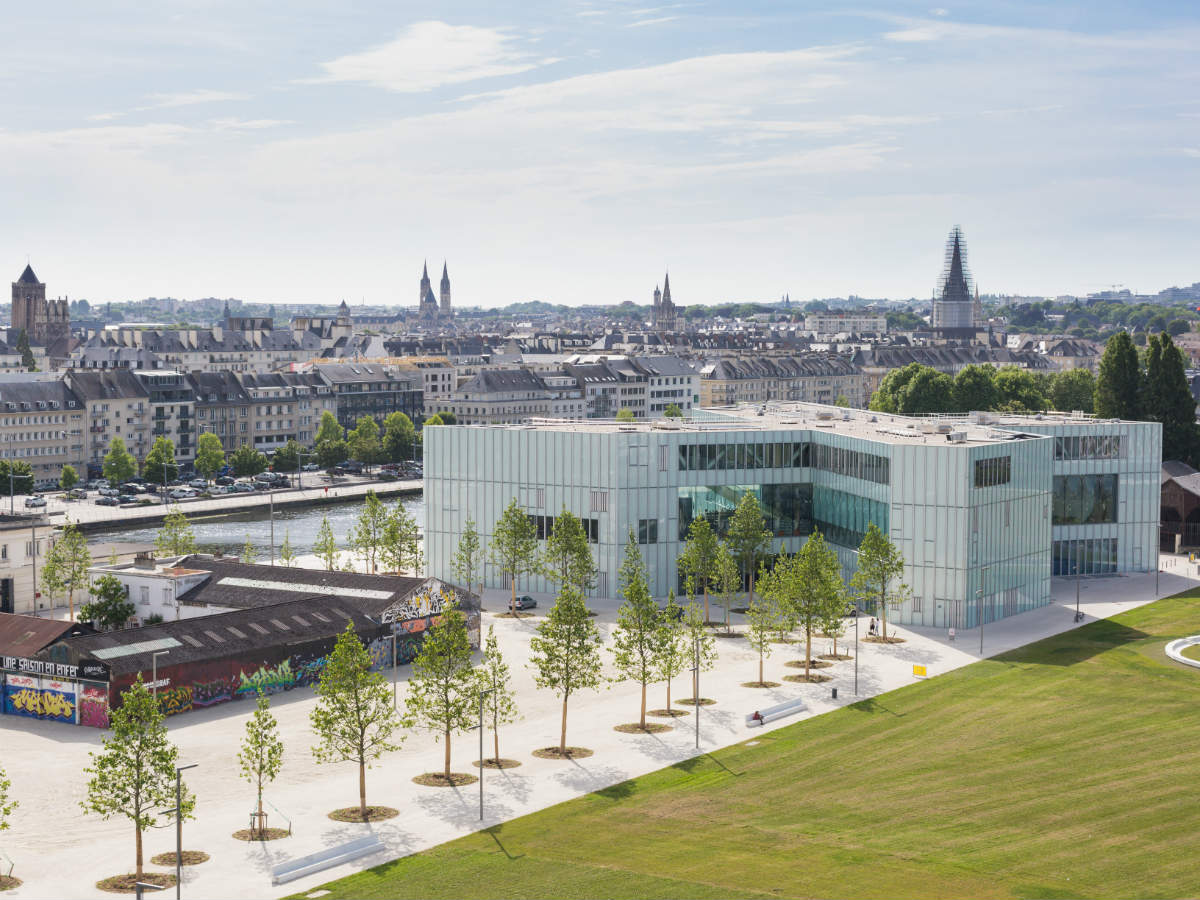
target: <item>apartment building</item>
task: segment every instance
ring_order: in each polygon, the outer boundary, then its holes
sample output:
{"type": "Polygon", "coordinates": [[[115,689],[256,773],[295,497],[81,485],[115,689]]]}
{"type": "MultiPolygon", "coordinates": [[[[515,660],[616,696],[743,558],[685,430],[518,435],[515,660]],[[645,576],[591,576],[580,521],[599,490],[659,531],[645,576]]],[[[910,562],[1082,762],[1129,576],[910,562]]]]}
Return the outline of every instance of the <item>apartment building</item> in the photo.
{"type": "Polygon", "coordinates": [[[804,329],[819,336],[851,333],[858,334],[868,333],[873,334],[884,334],[887,330],[886,314],[870,312],[865,310],[841,312],[817,312],[807,314],[804,319],[804,329]]]}
{"type": "Polygon", "coordinates": [[[336,403],[336,413],[339,423],[348,429],[354,428],[359,417],[370,416],[382,424],[387,415],[396,411],[403,412],[415,421],[421,416],[424,402],[424,380],[419,372],[398,372],[390,367],[375,363],[321,363],[313,366],[313,370],[331,393],[336,403]]]}
{"type": "Polygon", "coordinates": [[[176,462],[183,464],[192,462],[195,456],[195,393],[186,375],[176,370],[135,370],[134,374],[149,393],[150,424],[151,429],[147,437],[151,446],[156,438],[165,437],[173,442],[176,462]]]}
{"type": "Polygon", "coordinates": [[[771,401],[800,401],[833,404],[843,397],[850,406],[865,407],[870,397],[867,387],[868,380],[849,358],[830,353],[788,357],[743,357],[720,359],[704,364],[700,374],[700,405],[705,407],[728,406],[740,403],[761,403],[771,401]]]}
{"type": "Polygon", "coordinates": [[[188,379],[194,394],[197,441],[201,433],[209,432],[217,435],[227,453],[235,451],[240,445],[252,443],[252,415],[253,403],[241,379],[232,372],[197,372],[189,375],[188,379]]]}
{"type": "Polygon", "coordinates": [[[62,379],[14,374],[0,376],[0,458],[27,462],[31,466],[35,481],[58,480],[64,465],[71,464],[79,473],[84,470],[85,413],[84,404],[62,379]]]}
{"type": "Polygon", "coordinates": [[[64,381],[80,400],[85,410],[84,457],[87,477],[100,477],[103,461],[114,437],[119,437],[133,456],[141,461],[150,449],[150,392],[131,371],[122,369],[92,370],[70,369],[63,374],[64,381]]]}

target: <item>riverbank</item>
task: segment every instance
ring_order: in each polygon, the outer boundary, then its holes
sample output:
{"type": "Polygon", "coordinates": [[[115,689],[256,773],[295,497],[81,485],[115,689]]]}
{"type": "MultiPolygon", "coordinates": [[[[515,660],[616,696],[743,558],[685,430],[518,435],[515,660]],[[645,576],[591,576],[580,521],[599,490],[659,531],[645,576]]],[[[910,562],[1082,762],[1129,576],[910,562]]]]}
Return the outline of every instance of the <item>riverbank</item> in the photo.
{"type": "Polygon", "coordinates": [[[421,495],[424,483],[419,480],[389,482],[374,481],[342,482],[335,485],[227,495],[212,498],[178,501],[150,506],[110,507],[97,506],[89,501],[65,501],[57,498],[49,500],[46,512],[53,524],[60,525],[69,521],[88,533],[121,530],[158,524],[172,510],[178,508],[194,521],[210,517],[266,510],[273,506],[277,511],[288,508],[344,503],[362,499],[371,490],[381,497],[400,497],[421,495]]]}

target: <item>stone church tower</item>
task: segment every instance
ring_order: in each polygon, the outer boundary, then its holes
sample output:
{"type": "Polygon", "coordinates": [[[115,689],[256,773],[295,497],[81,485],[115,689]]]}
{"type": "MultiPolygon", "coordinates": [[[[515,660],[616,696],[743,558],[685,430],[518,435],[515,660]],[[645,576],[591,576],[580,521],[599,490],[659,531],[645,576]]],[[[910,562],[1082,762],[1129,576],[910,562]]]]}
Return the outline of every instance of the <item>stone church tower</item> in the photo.
{"type": "Polygon", "coordinates": [[[669,273],[664,278],[663,290],[660,292],[656,285],[653,297],[653,326],[655,330],[671,332],[675,331],[677,326],[677,313],[676,308],[671,299],[669,280],[669,273]]]}
{"type": "Polygon", "coordinates": [[[419,289],[418,319],[423,323],[436,323],[438,319],[438,302],[433,293],[426,263],[424,267],[419,289]]]}
{"type": "Polygon", "coordinates": [[[453,313],[451,303],[451,290],[446,261],[444,261],[443,271],[440,284],[440,314],[442,318],[447,321],[453,317],[453,313]]]}
{"type": "Polygon", "coordinates": [[[31,342],[46,345],[69,336],[70,330],[68,303],[66,299],[46,300],[46,285],[38,280],[30,265],[27,265],[19,279],[12,284],[12,303],[11,314],[12,330],[16,333],[25,330],[31,342]]]}

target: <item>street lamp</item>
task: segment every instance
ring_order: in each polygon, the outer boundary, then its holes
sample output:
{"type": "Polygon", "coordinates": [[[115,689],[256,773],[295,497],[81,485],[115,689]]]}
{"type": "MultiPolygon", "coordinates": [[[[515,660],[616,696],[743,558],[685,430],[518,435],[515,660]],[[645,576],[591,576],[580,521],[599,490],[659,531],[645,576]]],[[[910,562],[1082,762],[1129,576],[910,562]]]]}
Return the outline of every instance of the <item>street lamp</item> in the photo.
{"type": "Polygon", "coordinates": [[[161,650],[152,652],[152,693],[156,699],[158,682],[157,675],[157,659],[159,656],[169,654],[170,650],[161,650]]]}
{"type": "Polygon", "coordinates": [[[1076,577],[1076,608],[1074,621],[1079,622],[1083,618],[1080,609],[1081,572],[1078,558],[1075,563],[1076,577]]]}
{"type": "Polygon", "coordinates": [[[176,876],[177,900],[180,900],[182,860],[182,807],[181,772],[195,767],[199,764],[191,764],[183,766],[176,766],[176,833],[177,841],[176,864],[176,876]]]}
{"type": "Polygon", "coordinates": [[[699,720],[700,712],[700,695],[699,678],[700,668],[699,645],[699,640],[698,635],[694,637],[694,664],[691,668],[693,675],[693,693],[695,728],[695,749],[699,750],[700,746],[699,720]]]}
{"type": "Polygon", "coordinates": [[[855,637],[854,668],[854,688],[855,696],[858,696],[858,667],[859,645],[859,619],[860,615],[856,603],[852,603],[850,608],[854,616],[855,637]]]}
{"type": "Polygon", "coordinates": [[[984,648],[984,628],[983,591],[983,584],[986,574],[990,567],[988,564],[981,568],[980,579],[980,585],[977,591],[977,608],[979,613],[980,627],[980,657],[983,658],[984,648]]]}
{"type": "Polygon", "coordinates": [[[136,900],[142,900],[145,890],[149,889],[155,891],[166,890],[165,886],[147,882],[135,882],[135,896],[136,900]]]}
{"type": "MultiPolygon", "coordinates": [[[[478,725],[479,735],[479,819],[482,823],[484,816],[484,751],[483,747],[484,737],[484,726],[483,722],[484,706],[484,698],[494,693],[494,689],[488,689],[479,692],[479,721],[478,725]]],[[[499,766],[499,759],[495,762],[499,766]]]]}

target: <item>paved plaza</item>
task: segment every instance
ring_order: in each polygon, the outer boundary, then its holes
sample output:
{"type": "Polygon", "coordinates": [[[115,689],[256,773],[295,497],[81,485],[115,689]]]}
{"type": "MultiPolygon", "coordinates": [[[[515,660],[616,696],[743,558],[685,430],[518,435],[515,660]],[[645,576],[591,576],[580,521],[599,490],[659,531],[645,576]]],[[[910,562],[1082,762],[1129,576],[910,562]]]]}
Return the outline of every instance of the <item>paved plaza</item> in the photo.
{"type": "MultiPolygon", "coordinates": [[[[315,702],[312,690],[300,689],[272,698],[287,752],[283,772],[266,799],[293,822],[293,838],[251,845],[230,838],[233,831],[247,826],[254,791],[237,777],[236,753],[252,703],[229,704],[167,720],[183,764],[198,763],[188,780],[197,795],[196,821],[185,824],[184,848],[208,851],[212,861],[185,871],[185,896],[273,897],[309,889],[328,880],[450,840],[480,828],[478,785],[455,789],[418,787],[411,778],[441,768],[442,748],[428,733],[412,732],[399,752],[386,756],[368,773],[367,802],[399,808],[399,818],[375,825],[338,824],[325,817],[328,810],[357,803],[357,768],[351,764],[317,766],[312,759],[308,714],[315,702]],[[282,886],[271,886],[271,866],[373,832],[379,834],[388,851],[282,886]]],[[[572,697],[567,741],[596,750],[592,758],[569,762],[536,759],[530,751],[557,743],[561,706],[552,693],[536,690],[527,662],[529,638],[539,618],[501,619],[485,613],[483,626],[493,625],[514,675],[523,720],[501,731],[501,754],[522,760],[520,768],[485,774],[485,826],[499,823],[696,755],[693,716],[674,719],[675,730],[659,735],[626,735],[613,731],[613,725],[637,720],[638,687],[626,683],[572,697]]],[[[93,886],[101,877],[133,870],[133,832],[126,820],[103,821],[80,812],[88,752],[99,746],[100,734],[92,729],[0,717],[4,761],[21,805],[0,842],[25,884],[9,896],[35,898],[107,896],[93,886]]],[[[718,639],[719,666],[703,676],[701,694],[719,702],[700,711],[701,752],[752,739],[761,731],[745,728],[744,717],[758,708],[802,696],[807,711],[766,726],[768,730],[854,702],[854,660],[835,663],[828,683],[753,690],[739,685],[757,677],[757,656],[743,639],[718,639]]],[[[944,631],[898,628],[905,644],[859,644],[858,699],[913,683],[913,664],[926,666],[931,678],[979,659],[979,630],[960,631],[952,643],[944,631]]],[[[984,654],[989,656],[1075,627],[1076,584],[1072,579],[1054,579],[1054,604],[985,627],[984,654]]],[[[1155,574],[1084,579],[1079,604],[1085,622],[1114,615],[1155,600],[1155,574]]],[[[1196,566],[1165,556],[1158,597],[1197,585],[1196,566]]],[[[470,771],[478,753],[478,736],[472,732],[454,739],[454,771],[470,771]]],[[[796,671],[783,665],[801,652],[796,645],[778,645],[766,664],[766,677],[776,681],[796,671]]],[[[173,827],[147,833],[145,858],[174,848],[173,827]]],[[[607,643],[618,603],[596,602],[597,623],[607,643]]],[[[502,610],[507,595],[489,590],[484,608],[502,610]]],[[[673,697],[690,696],[690,675],[676,679],[673,697]]],[[[649,696],[650,709],[664,705],[665,687],[654,685],[649,696]]],[[[816,640],[813,654],[826,652],[828,640],[816,640]]],[[[550,600],[540,596],[538,613],[544,614],[550,600]]],[[[484,754],[491,756],[489,731],[484,754]]],[[[285,824],[273,813],[271,825],[285,824]]]]}

